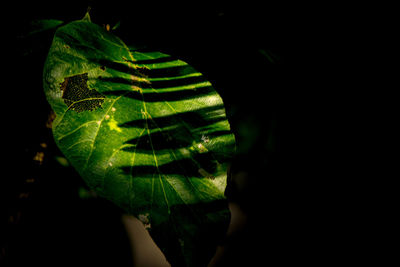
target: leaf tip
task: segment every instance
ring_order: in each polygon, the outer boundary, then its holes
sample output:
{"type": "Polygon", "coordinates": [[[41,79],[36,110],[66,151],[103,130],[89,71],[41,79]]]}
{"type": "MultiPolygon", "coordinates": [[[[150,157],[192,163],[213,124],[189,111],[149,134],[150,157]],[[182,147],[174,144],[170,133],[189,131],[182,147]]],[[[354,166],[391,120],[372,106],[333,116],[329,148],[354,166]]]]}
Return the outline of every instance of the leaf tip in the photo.
{"type": "Polygon", "coordinates": [[[90,13],[91,8],[92,7],[88,6],[85,16],[81,19],[84,21],[86,21],[91,22],[91,18],[89,13],[90,13]]]}

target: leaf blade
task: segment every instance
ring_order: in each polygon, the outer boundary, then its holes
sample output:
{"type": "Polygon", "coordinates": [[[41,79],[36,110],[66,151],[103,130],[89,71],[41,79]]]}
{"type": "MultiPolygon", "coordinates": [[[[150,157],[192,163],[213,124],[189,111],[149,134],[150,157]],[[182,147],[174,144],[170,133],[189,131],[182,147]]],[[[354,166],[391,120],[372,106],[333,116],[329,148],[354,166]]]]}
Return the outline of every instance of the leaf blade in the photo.
{"type": "MultiPolygon", "coordinates": [[[[157,51],[134,50],[117,37],[88,21],[76,21],[59,28],[56,33],[44,69],[44,84],[46,96],[57,116],[53,126],[53,133],[58,146],[87,183],[99,195],[109,199],[128,212],[137,216],[148,214],[150,223],[155,227],[177,221],[183,230],[175,229],[176,234],[188,242],[203,237],[197,227],[215,222],[212,218],[226,219],[227,207],[208,212],[206,207],[224,199],[227,161],[234,152],[235,141],[226,116],[222,99],[203,75],[186,63],[157,51]],[[62,90],[65,79],[78,75],[88,78],[76,83],[78,87],[74,92],[81,92],[84,86],[90,92],[98,92],[104,102],[94,108],[78,112],[65,103],[62,90]]],[[[72,96],[75,106],[92,98],[72,96]]],[[[185,256],[189,255],[189,243],[183,248],[185,256]]]]}

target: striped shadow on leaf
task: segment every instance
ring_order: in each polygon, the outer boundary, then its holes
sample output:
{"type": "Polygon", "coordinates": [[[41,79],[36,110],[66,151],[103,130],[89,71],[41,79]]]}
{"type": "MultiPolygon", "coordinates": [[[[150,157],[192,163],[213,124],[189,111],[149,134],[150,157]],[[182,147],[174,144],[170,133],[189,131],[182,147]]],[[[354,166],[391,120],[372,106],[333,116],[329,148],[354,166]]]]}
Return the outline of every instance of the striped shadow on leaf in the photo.
{"type": "Polygon", "coordinates": [[[199,235],[204,232],[200,226],[227,220],[227,207],[224,197],[227,164],[235,149],[235,141],[228,122],[222,100],[211,84],[206,78],[187,63],[157,51],[143,50],[133,50],[120,39],[87,19],[67,24],[56,31],[44,68],[44,88],[46,96],[57,116],[53,124],[53,133],[58,146],[89,186],[101,196],[105,197],[135,216],[146,214],[155,234],[160,227],[173,221],[175,225],[169,228],[177,239],[186,240],[180,249],[189,267],[194,262],[205,262],[194,258],[202,256],[192,253],[199,235]],[[75,101],[94,101],[93,96],[98,98],[94,108],[74,110],[75,101]],[[82,77],[65,95],[66,80],[71,81],[70,77],[82,77]],[[225,204],[208,213],[199,208],[221,202],[225,204]]]}

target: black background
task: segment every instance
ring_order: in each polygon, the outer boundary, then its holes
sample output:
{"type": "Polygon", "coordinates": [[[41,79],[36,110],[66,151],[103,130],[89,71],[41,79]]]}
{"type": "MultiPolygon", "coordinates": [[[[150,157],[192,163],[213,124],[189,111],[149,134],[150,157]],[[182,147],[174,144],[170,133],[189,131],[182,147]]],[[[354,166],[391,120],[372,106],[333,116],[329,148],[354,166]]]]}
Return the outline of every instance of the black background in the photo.
{"type": "Polygon", "coordinates": [[[128,43],[141,44],[174,56],[187,62],[209,79],[224,101],[228,118],[237,141],[238,152],[233,163],[237,169],[250,173],[250,186],[243,195],[237,198],[249,213],[251,222],[245,233],[233,248],[231,263],[240,266],[261,260],[260,267],[269,264],[278,265],[314,259],[315,242],[321,242],[313,229],[320,229],[320,222],[308,213],[307,178],[295,176],[298,166],[286,160],[292,156],[285,154],[287,125],[292,129],[292,117],[298,117],[297,106],[291,106],[297,78],[288,67],[289,51],[296,42],[302,42],[293,33],[296,23],[291,7],[276,1],[254,2],[193,2],[179,3],[151,1],[72,1],[64,2],[54,1],[46,4],[16,2],[8,8],[13,18],[12,23],[7,24],[11,41],[8,79],[14,81],[7,91],[11,93],[12,102],[9,109],[14,115],[10,121],[10,137],[7,168],[11,169],[3,179],[2,197],[5,208],[1,211],[2,229],[1,236],[2,258],[15,267],[23,264],[60,265],[65,263],[94,265],[104,263],[116,266],[126,266],[129,262],[127,240],[119,220],[120,211],[104,200],[82,201],[78,195],[77,188],[84,185],[74,171],[61,168],[53,158],[61,154],[51,142],[51,132],[44,127],[50,110],[42,89],[42,73],[43,65],[54,31],[40,33],[40,38],[24,37],[30,30],[30,23],[36,19],[57,19],[67,22],[83,18],[89,5],[92,22],[102,25],[114,25],[120,21],[120,26],[114,33],[128,43]],[[32,161],[35,154],[42,149],[45,153],[45,162],[40,166],[32,161]],[[31,176],[36,182],[28,185],[24,181],[31,176]],[[39,146],[44,141],[49,145],[45,150],[39,146]],[[21,193],[28,193],[29,197],[21,197],[21,193]]]}

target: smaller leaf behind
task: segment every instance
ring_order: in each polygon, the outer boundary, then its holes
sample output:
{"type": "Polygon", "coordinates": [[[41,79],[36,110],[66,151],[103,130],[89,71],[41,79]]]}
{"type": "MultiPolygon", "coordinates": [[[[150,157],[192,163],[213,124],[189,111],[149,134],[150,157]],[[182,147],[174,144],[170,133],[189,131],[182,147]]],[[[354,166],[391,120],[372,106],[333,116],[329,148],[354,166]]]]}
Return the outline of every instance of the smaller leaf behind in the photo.
{"type": "Polygon", "coordinates": [[[59,20],[51,19],[42,19],[40,20],[34,20],[30,22],[29,27],[29,31],[27,32],[26,37],[49,30],[54,29],[63,24],[63,21],[59,20]]]}

